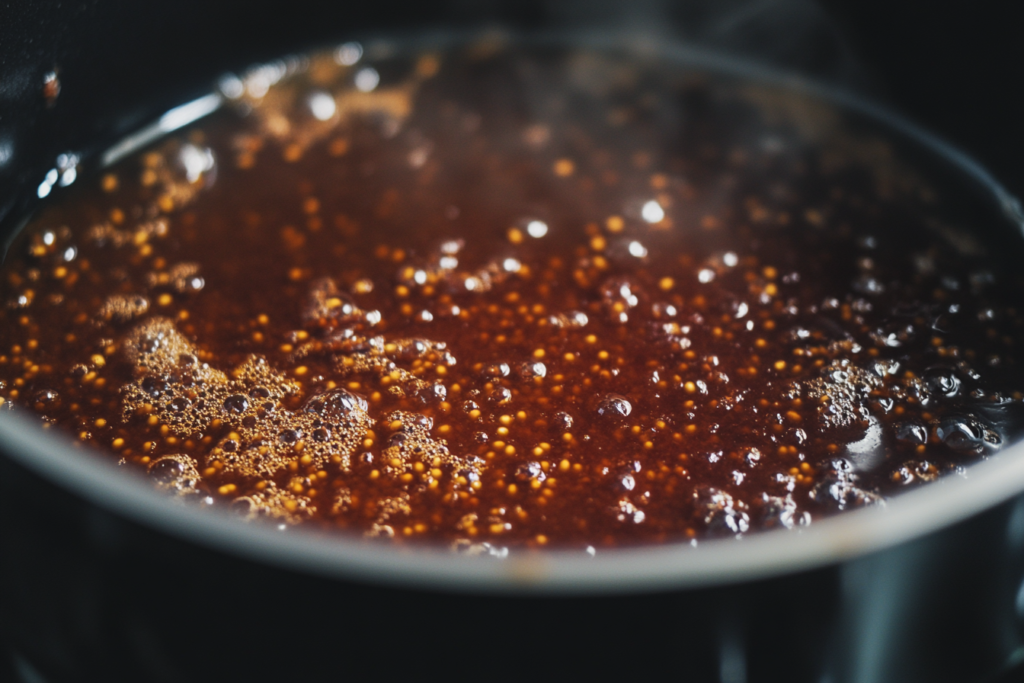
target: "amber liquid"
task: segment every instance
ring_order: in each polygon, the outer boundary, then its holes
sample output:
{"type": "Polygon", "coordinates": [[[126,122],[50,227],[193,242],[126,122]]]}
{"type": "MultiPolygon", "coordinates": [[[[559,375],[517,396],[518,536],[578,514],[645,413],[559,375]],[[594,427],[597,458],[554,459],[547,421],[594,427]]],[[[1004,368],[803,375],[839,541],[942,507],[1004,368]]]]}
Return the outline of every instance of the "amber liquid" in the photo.
{"type": "Polygon", "coordinates": [[[1013,434],[1023,383],[1017,356],[1021,280],[974,235],[947,219],[944,199],[885,133],[809,96],[651,60],[579,49],[478,44],[441,51],[389,55],[326,53],[247,74],[223,111],[75,188],[44,210],[13,246],[4,265],[0,319],[0,396],[154,479],[155,487],[202,505],[227,506],[244,516],[486,552],[510,546],[599,546],[676,541],[803,525],[945,475],[1000,449],[1013,434]]]}

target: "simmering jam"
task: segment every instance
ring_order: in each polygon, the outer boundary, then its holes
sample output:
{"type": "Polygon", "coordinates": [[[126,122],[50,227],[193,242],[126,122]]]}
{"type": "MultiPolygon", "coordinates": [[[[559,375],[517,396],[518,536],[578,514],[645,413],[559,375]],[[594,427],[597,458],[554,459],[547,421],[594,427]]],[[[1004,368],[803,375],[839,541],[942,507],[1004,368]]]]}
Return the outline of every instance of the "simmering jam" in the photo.
{"type": "Polygon", "coordinates": [[[155,487],[197,505],[230,508],[245,517],[499,554],[515,546],[595,547],[698,539],[804,525],[841,510],[880,503],[903,488],[958,473],[1012,439],[1024,384],[1018,357],[1023,282],[1007,248],[995,248],[951,210],[958,191],[936,185],[887,129],[807,94],[616,50],[507,43],[492,39],[441,49],[350,43],[332,51],[263,65],[220,83],[223,106],[208,118],[80,181],[44,208],[13,243],[0,276],[0,395],[3,401],[148,476],[155,487]]]}

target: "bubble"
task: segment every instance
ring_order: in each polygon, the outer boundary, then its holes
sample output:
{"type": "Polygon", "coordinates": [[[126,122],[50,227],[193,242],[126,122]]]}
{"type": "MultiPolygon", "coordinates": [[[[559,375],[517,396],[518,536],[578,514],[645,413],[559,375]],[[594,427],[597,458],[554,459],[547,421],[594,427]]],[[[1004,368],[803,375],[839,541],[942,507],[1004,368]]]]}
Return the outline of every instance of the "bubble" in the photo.
{"type": "Polygon", "coordinates": [[[883,382],[878,375],[853,364],[843,358],[823,368],[820,377],[803,384],[808,397],[818,399],[818,414],[826,427],[842,427],[867,418],[868,414],[865,403],[871,391],[881,387],[883,382]]]}
{"type": "Polygon", "coordinates": [[[321,278],[311,282],[302,311],[302,321],[306,327],[316,327],[332,330],[344,326],[358,329],[367,325],[366,312],[359,308],[348,294],[340,290],[332,278],[321,278]]]}
{"type": "Polygon", "coordinates": [[[237,414],[245,413],[249,406],[249,402],[246,396],[239,394],[232,394],[225,399],[223,403],[223,409],[230,413],[237,414]]]}
{"type": "Polygon", "coordinates": [[[542,482],[547,478],[540,463],[536,462],[529,462],[519,466],[516,471],[515,477],[520,481],[524,482],[532,480],[536,480],[542,482]]]}
{"type": "Polygon", "coordinates": [[[925,373],[925,381],[928,387],[932,392],[947,397],[951,397],[956,396],[960,389],[961,383],[954,370],[949,368],[937,367],[927,369],[925,373]]]}
{"type": "Polygon", "coordinates": [[[817,502],[830,504],[840,510],[850,507],[854,507],[882,502],[882,498],[877,493],[859,488],[856,484],[858,477],[854,472],[853,465],[847,460],[840,458],[832,461],[822,477],[810,492],[810,497],[817,502]]]}
{"type": "Polygon", "coordinates": [[[906,443],[913,445],[920,445],[926,443],[928,435],[927,430],[924,426],[916,423],[901,423],[895,426],[895,435],[897,440],[906,443]]]}
{"type": "Polygon", "coordinates": [[[935,432],[938,439],[954,450],[959,452],[981,454],[994,452],[1000,449],[1004,441],[1002,435],[994,429],[973,415],[965,415],[946,418],[940,423],[935,432]]]}
{"type": "Polygon", "coordinates": [[[237,498],[232,503],[232,509],[250,520],[262,518],[274,521],[282,521],[288,524],[298,524],[312,517],[316,513],[316,508],[311,498],[302,494],[297,494],[285,488],[279,488],[273,481],[267,481],[265,488],[261,491],[237,498]]]}
{"type": "Polygon", "coordinates": [[[178,412],[183,412],[191,408],[192,402],[189,398],[182,396],[177,396],[167,403],[168,407],[171,411],[178,412]]]}
{"type": "Polygon", "coordinates": [[[640,288],[627,278],[617,277],[605,281],[600,288],[600,294],[605,310],[621,323],[629,319],[625,312],[641,303],[639,297],[640,288]]]}
{"type": "Polygon", "coordinates": [[[51,389],[43,389],[34,393],[33,398],[33,403],[38,404],[42,404],[45,406],[53,406],[59,403],[60,399],[58,392],[51,389]]]}
{"type": "Polygon", "coordinates": [[[749,530],[749,515],[745,511],[746,505],[726,492],[716,488],[707,486],[697,487],[693,494],[695,512],[703,521],[709,532],[740,534],[749,530]]]}
{"type": "Polygon", "coordinates": [[[447,389],[442,383],[434,383],[416,393],[423,403],[439,403],[445,401],[447,397],[447,389]]]}
{"type": "Polygon", "coordinates": [[[487,378],[496,378],[507,377],[511,371],[510,366],[506,363],[495,363],[484,366],[481,374],[487,378]]]}
{"type": "Polygon", "coordinates": [[[542,378],[546,376],[547,369],[544,363],[538,361],[534,362],[525,362],[521,363],[518,369],[520,376],[525,379],[542,378]]]}
{"type": "Polygon", "coordinates": [[[445,441],[432,436],[430,432],[433,426],[433,420],[426,415],[404,411],[395,411],[383,417],[382,424],[400,423],[402,427],[390,438],[389,443],[382,456],[383,462],[387,463],[384,469],[392,474],[401,474],[411,471],[414,464],[418,462],[434,467],[435,460],[452,467],[469,481],[477,480],[483,468],[483,461],[472,456],[455,455],[449,450],[445,441]]]}
{"type": "Polygon", "coordinates": [[[496,387],[487,393],[487,398],[490,403],[498,405],[503,405],[509,403],[512,399],[512,393],[510,389],[506,387],[496,387]]]}
{"type": "Polygon", "coordinates": [[[566,431],[572,428],[574,421],[571,415],[566,412],[557,412],[553,418],[553,426],[557,429],[564,431],[566,431]]]}
{"type": "Polygon", "coordinates": [[[107,322],[124,323],[140,317],[148,312],[150,304],[148,298],[140,294],[129,294],[125,295],[113,295],[108,297],[97,313],[99,318],[107,322]]]}
{"type": "Polygon", "coordinates": [[[698,271],[698,281],[703,284],[711,283],[715,278],[716,274],[714,270],[709,268],[705,268],[698,271]]]}
{"type": "Polygon", "coordinates": [[[140,387],[145,394],[154,399],[159,398],[167,389],[167,382],[159,378],[147,376],[140,383],[140,387]]]}
{"type": "Polygon", "coordinates": [[[333,421],[340,420],[355,411],[367,412],[368,404],[365,398],[357,394],[342,388],[336,388],[327,391],[308,400],[304,409],[306,412],[315,413],[324,419],[333,421]]]}
{"type": "Polygon", "coordinates": [[[163,456],[151,462],[146,470],[153,479],[160,490],[175,492],[180,495],[197,492],[196,486],[201,478],[193,461],[189,456],[181,454],[163,456]]]}
{"type": "Polygon", "coordinates": [[[567,313],[563,313],[551,316],[547,319],[549,324],[556,327],[565,328],[581,328],[587,325],[589,321],[588,315],[580,311],[571,311],[567,313]]]}
{"type": "Polygon", "coordinates": [[[286,445],[295,445],[302,437],[302,431],[298,429],[285,429],[279,433],[278,437],[281,442],[286,445]]]}
{"type": "Polygon", "coordinates": [[[782,527],[790,529],[800,526],[808,526],[811,522],[811,516],[809,512],[799,512],[798,507],[791,494],[788,494],[784,497],[776,497],[763,493],[759,506],[762,524],[766,528],[773,528],[782,527]]]}
{"type": "Polygon", "coordinates": [[[623,418],[629,416],[632,411],[632,405],[625,397],[617,394],[606,394],[599,402],[597,408],[597,413],[602,416],[613,418],[623,418]]]}
{"type": "Polygon", "coordinates": [[[621,522],[630,521],[636,524],[642,523],[646,518],[646,514],[635,505],[627,499],[624,498],[620,500],[616,509],[617,515],[617,520],[621,522]]]}

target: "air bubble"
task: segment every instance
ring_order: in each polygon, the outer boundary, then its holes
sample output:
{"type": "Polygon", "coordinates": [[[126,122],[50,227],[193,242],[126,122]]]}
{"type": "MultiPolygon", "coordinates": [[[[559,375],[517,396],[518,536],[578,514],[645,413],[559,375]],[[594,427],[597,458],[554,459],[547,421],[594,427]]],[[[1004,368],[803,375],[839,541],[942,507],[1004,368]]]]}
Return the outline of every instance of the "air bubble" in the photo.
{"type": "Polygon", "coordinates": [[[228,413],[239,414],[243,413],[248,409],[249,405],[248,399],[244,395],[238,394],[233,394],[225,399],[223,403],[223,407],[228,413]]]}
{"type": "Polygon", "coordinates": [[[926,443],[927,439],[927,429],[922,425],[914,423],[901,423],[895,427],[895,435],[897,440],[906,443],[913,445],[918,445],[926,443]]]}
{"type": "Polygon", "coordinates": [[[324,393],[313,397],[308,401],[304,409],[307,412],[314,413],[326,420],[331,421],[340,420],[355,411],[367,412],[368,404],[365,398],[359,395],[342,388],[335,388],[324,393]]]}
{"type": "Polygon", "coordinates": [[[926,371],[925,378],[927,385],[932,392],[948,397],[956,396],[959,391],[961,384],[960,380],[952,369],[938,367],[940,368],[931,368],[926,371]]]}
{"type": "Polygon", "coordinates": [[[951,417],[943,420],[936,429],[936,437],[955,451],[978,454],[995,452],[1002,446],[1003,438],[999,433],[976,417],[968,415],[959,417],[951,417]]]}
{"type": "Polygon", "coordinates": [[[175,412],[183,412],[189,409],[192,405],[192,401],[184,396],[179,396],[172,399],[168,404],[169,409],[175,412]]]}
{"type": "Polygon", "coordinates": [[[287,445],[292,445],[298,442],[302,437],[302,431],[295,429],[285,429],[279,433],[278,437],[281,442],[287,445]]]}
{"type": "Polygon", "coordinates": [[[493,404],[500,405],[504,405],[512,400],[512,391],[506,387],[497,387],[488,393],[487,398],[493,404]]]}
{"type": "Polygon", "coordinates": [[[749,530],[749,515],[745,511],[746,505],[735,499],[729,494],[716,488],[704,486],[694,491],[693,496],[696,514],[702,519],[708,530],[714,533],[725,533],[740,534],[749,530]]]}
{"type": "Polygon", "coordinates": [[[547,369],[544,363],[540,362],[525,362],[519,365],[519,373],[521,377],[525,379],[542,378],[546,376],[547,369]]]}
{"type": "Polygon", "coordinates": [[[196,486],[201,478],[192,459],[186,455],[176,454],[159,458],[150,463],[147,469],[148,474],[153,478],[158,488],[162,490],[174,492],[180,495],[196,492],[196,486]]]}
{"type": "Polygon", "coordinates": [[[557,412],[553,418],[553,424],[555,428],[563,431],[567,431],[573,427],[574,421],[571,415],[565,412],[557,412]]]}
{"type": "Polygon", "coordinates": [[[506,363],[494,363],[485,366],[482,372],[482,376],[489,378],[496,378],[507,377],[511,371],[510,366],[506,363]]]}
{"type": "Polygon", "coordinates": [[[608,394],[601,399],[598,405],[597,410],[598,414],[605,417],[620,418],[629,416],[632,411],[632,405],[625,397],[617,394],[608,394]]]}

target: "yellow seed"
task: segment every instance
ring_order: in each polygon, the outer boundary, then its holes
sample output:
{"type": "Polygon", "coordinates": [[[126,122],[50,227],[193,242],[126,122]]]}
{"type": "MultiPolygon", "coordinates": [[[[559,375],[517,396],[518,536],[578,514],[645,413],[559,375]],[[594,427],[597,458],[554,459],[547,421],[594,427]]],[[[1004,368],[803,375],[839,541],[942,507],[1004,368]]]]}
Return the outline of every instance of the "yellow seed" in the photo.
{"type": "Polygon", "coordinates": [[[606,221],[606,226],[610,233],[620,233],[624,228],[624,220],[620,216],[612,215],[606,221]]]}
{"type": "Polygon", "coordinates": [[[574,164],[571,160],[562,158],[556,161],[553,168],[555,174],[560,177],[567,177],[573,174],[575,169],[574,164]]]}

